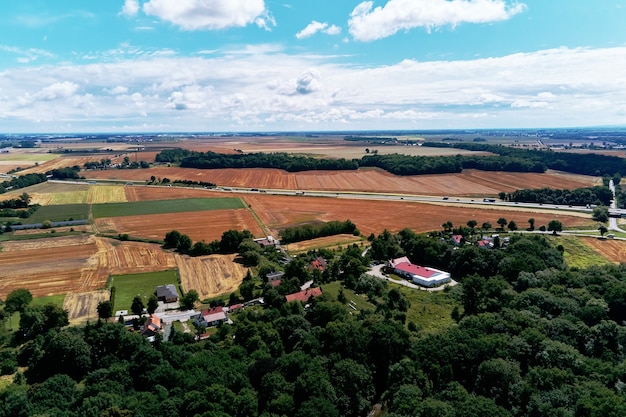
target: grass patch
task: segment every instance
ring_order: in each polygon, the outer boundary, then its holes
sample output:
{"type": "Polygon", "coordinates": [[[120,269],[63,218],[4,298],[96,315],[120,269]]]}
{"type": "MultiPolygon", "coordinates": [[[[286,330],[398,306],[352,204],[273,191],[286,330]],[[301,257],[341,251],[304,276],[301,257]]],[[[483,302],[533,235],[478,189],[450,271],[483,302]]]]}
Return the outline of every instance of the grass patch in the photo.
{"type": "Polygon", "coordinates": [[[115,275],[110,277],[108,288],[115,286],[114,311],[121,310],[130,310],[133,298],[137,295],[141,295],[144,305],[146,307],[149,296],[155,292],[157,286],[169,284],[175,284],[178,288],[178,274],[176,270],[167,270],[165,271],[135,274],[115,275]]]}
{"type": "Polygon", "coordinates": [[[22,235],[16,235],[12,232],[8,232],[0,235],[0,242],[12,241],[16,241],[33,240],[46,238],[57,237],[75,236],[76,235],[85,234],[82,232],[59,232],[53,231],[56,229],[48,229],[44,232],[43,228],[41,233],[37,233],[22,235]]]}
{"type": "Polygon", "coordinates": [[[40,223],[46,220],[49,220],[54,222],[59,221],[66,221],[71,219],[76,220],[83,220],[88,219],[88,205],[84,204],[62,204],[64,205],[45,206],[41,207],[31,215],[31,217],[22,220],[22,224],[27,224],[40,223]]]}
{"type": "Polygon", "coordinates": [[[60,295],[55,295],[39,297],[35,298],[31,301],[30,306],[42,306],[51,303],[57,306],[62,307],[65,299],[65,294],[60,295]]]}
{"type": "Polygon", "coordinates": [[[0,156],[0,160],[5,161],[18,161],[39,162],[46,162],[58,158],[58,155],[48,154],[23,154],[7,153],[9,154],[4,154],[0,156]]]}
{"type": "Polygon", "coordinates": [[[185,329],[181,321],[174,321],[172,324],[174,331],[178,333],[184,333],[185,331],[185,329]]]}
{"type": "Polygon", "coordinates": [[[560,236],[550,238],[555,246],[562,245],[564,250],[563,254],[566,264],[571,268],[585,269],[594,265],[602,265],[611,264],[611,262],[599,253],[586,244],[579,238],[560,235],[560,236]]]}
{"type": "MultiPolygon", "coordinates": [[[[348,289],[344,287],[343,289],[344,295],[348,301],[348,302],[352,301],[356,307],[358,311],[366,310],[375,311],[375,306],[367,301],[367,297],[363,294],[357,294],[352,290],[348,289]]],[[[330,283],[321,286],[323,294],[325,294],[332,299],[336,300],[339,293],[339,290],[342,286],[338,280],[330,283]]]]}
{"type": "Polygon", "coordinates": [[[390,283],[389,288],[398,287],[411,303],[411,306],[407,312],[407,324],[412,321],[422,333],[431,334],[453,326],[456,324],[451,317],[452,311],[459,304],[452,296],[449,292],[439,291],[432,292],[410,288],[396,284],[390,283]]]}
{"type": "Polygon", "coordinates": [[[186,212],[215,210],[238,209],[245,207],[240,198],[193,198],[191,199],[182,199],[118,203],[98,204],[92,206],[92,211],[94,218],[100,218],[126,216],[158,214],[186,212]]]}

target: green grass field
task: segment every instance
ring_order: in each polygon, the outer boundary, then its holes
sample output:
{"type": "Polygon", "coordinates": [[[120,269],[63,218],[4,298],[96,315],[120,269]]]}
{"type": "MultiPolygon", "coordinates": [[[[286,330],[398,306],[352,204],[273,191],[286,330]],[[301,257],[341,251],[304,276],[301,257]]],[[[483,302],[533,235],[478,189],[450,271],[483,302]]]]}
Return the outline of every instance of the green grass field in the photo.
{"type": "Polygon", "coordinates": [[[56,221],[64,221],[72,219],[75,220],[83,220],[88,219],[88,205],[84,204],[62,204],[64,205],[44,206],[41,207],[30,217],[21,221],[25,224],[40,223],[45,220],[56,221]]]}
{"type": "Polygon", "coordinates": [[[193,198],[191,199],[182,199],[118,203],[98,204],[92,206],[93,217],[98,218],[142,215],[172,213],[215,210],[237,209],[245,207],[240,198],[193,198]]]}
{"type": "MultiPolygon", "coordinates": [[[[343,292],[348,302],[352,301],[356,307],[358,311],[367,310],[375,311],[374,305],[368,302],[366,296],[362,294],[357,294],[352,290],[344,288],[343,292]]],[[[341,287],[341,283],[339,281],[335,281],[321,286],[323,294],[328,295],[332,299],[336,300],[341,287]]]]}
{"type": "Polygon", "coordinates": [[[453,326],[455,323],[451,316],[452,311],[455,306],[459,305],[449,292],[440,291],[432,292],[422,290],[418,290],[390,283],[390,288],[397,286],[412,304],[407,312],[407,323],[412,322],[417,326],[420,332],[428,334],[453,326]]]}
{"type": "Polygon", "coordinates": [[[56,295],[40,297],[34,298],[30,304],[32,306],[42,306],[51,303],[57,306],[62,307],[64,302],[65,296],[64,294],[60,295],[56,295]]]}
{"type": "Polygon", "coordinates": [[[141,295],[145,306],[147,303],[149,296],[155,292],[157,286],[169,284],[173,284],[177,287],[180,297],[180,290],[178,286],[178,273],[175,269],[165,271],[136,274],[116,275],[109,277],[108,288],[115,286],[114,311],[121,310],[130,310],[133,298],[138,294],[141,295]]]}
{"type": "Polygon", "coordinates": [[[562,245],[564,250],[563,254],[566,264],[571,268],[577,268],[584,269],[594,265],[604,265],[611,264],[611,262],[599,253],[587,245],[579,238],[572,236],[561,236],[549,238],[555,246],[562,245]]]}

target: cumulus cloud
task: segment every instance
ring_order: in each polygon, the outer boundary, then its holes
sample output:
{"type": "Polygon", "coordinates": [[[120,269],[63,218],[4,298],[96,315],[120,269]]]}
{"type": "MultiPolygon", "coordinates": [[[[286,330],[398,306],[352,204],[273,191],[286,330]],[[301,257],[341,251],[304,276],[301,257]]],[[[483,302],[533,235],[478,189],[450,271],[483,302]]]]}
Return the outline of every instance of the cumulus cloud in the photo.
{"type": "Polygon", "coordinates": [[[300,94],[309,94],[319,90],[320,89],[319,74],[315,71],[307,71],[300,76],[297,80],[296,85],[296,92],[300,94]]]}
{"type": "Polygon", "coordinates": [[[76,93],[79,88],[79,85],[68,81],[60,82],[54,83],[41,89],[35,96],[37,99],[42,100],[49,101],[61,98],[66,98],[70,97],[76,93]]]}
{"type": "Polygon", "coordinates": [[[523,3],[514,2],[509,4],[504,0],[389,0],[384,6],[373,8],[373,1],[365,1],[356,6],[352,12],[349,21],[349,31],[356,41],[372,41],[390,36],[402,30],[409,30],[420,27],[430,29],[448,25],[455,26],[462,23],[485,23],[506,20],[527,9],[523,3]]]}
{"type": "Polygon", "coordinates": [[[130,17],[137,15],[137,14],[139,10],[139,4],[138,0],[125,0],[125,2],[119,14],[124,15],[130,17]]]}
{"type": "Polygon", "coordinates": [[[143,10],[147,15],[154,16],[178,26],[186,30],[217,30],[232,27],[243,27],[253,23],[263,28],[267,28],[275,23],[265,6],[264,0],[150,0],[143,4],[143,10]]]}
{"type": "Polygon", "coordinates": [[[341,32],[341,28],[335,25],[330,25],[327,23],[322,23],[317,21],[313,21],[295,35],[297,39],[301,39],[309,37],[319,32],[324,33],[330,35],[337,35],[341,32]]]}

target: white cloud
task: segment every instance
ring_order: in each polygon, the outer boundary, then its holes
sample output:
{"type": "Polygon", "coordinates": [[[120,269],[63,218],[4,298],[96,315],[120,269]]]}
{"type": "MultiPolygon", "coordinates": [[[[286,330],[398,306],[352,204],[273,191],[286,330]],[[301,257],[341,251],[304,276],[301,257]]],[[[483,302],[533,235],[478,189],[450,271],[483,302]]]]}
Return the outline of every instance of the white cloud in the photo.
{"type": "Polygon", "coordinates": [[[61,98],[67,98],[75,94],[79,88],[79,85],[68,81],[62,82],[57,82],[42,88],[39,92],[35,94],[35,98],[41,100],[49,101],[61,98]]]}
{"type": "Polygon", "coordinates": [[[147,15],[154,16],[178,26],[186,30],[217,30],[232,27],[243,27],[255,22],[259,27],[266,28],[271,24],[276,24],[265,7],[264,0],[150,0],[143,4],[143,10],[147,15]]]}
{"type": "Polygon", "coordinates": [[[506,0],[388,0],[384,6],[373,8],[373,1],[365,1],[356,6],[352,12],[349,21],[349,31],[356,40],[363,41],[372,41],[390,36],[402,30],[408,30],[420,27],[430,29],[448,25],[455,26],[462,23],[485,23],[506,20],[527,9],[523,3],[514,2],[508,5],[506,0]]]}
{"type": "Polygon", "coordinates": [[[125,0],[125,2],[119,14],[124,15],[130,17],[136,16],[139,10],[139,4],[138,0],[125,0]]]}
{"type": "Polygon", "coordinates": [[[176,131],[386,129],[460,128],[521,126],[538,127],[623,124],[626,99],[626,47],[600,49],[555,49],[463,61],[403,61],[393,65],[369,67],[334,64],[329,56],[289,55],[273,48],[261,48],[258,54],[244,53],[186,58],[141,53],[118,60],[96,64],[17,68],[0,71],[0,114],[4,131],[26,126],[43,131],[63,128],[57,121],[68,123],[76,130],[110,131],[115,129],[144,131],[159,126],[163,129],[176,131]]]}
{"type": "Polygon", "coordinates": [[[337,35],[341,32],[341,28],[335,25],[330,25],[330,27],[328,23],[323,23],[316,21],[312,21],[303,29],[295,35],[297,39],[301,39],[309,37],[319,32],[325,33],[329,35],[337,35]]]}

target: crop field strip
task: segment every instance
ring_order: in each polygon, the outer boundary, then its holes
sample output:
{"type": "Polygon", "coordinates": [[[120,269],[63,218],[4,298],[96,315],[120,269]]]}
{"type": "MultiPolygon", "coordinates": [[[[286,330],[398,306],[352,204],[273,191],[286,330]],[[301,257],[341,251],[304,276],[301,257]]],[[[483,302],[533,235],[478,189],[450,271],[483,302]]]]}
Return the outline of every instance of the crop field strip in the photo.
{"type": "Polygon", "coordinates": [[[99,218],[147,215],[171,213],[176,213],[217,210],[237,209],[244,208],[243,202],[238,198],[192,198],[190,199],[162,200],[119,203],[96,204],[92,206],[93,218],[99,218]]]}

